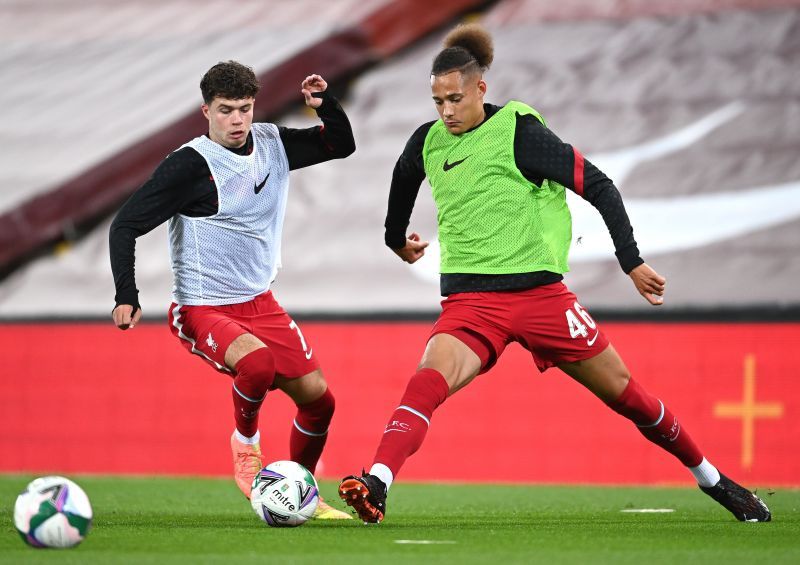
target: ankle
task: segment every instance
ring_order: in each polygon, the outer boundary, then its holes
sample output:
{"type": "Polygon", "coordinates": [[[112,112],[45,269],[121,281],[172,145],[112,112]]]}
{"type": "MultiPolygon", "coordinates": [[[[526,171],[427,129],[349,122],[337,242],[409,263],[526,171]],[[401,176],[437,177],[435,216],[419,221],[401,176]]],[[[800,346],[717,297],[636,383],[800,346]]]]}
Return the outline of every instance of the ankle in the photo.
{"type": "Polygon", "coordinates": [[[386,465],[379,463],[374,463],[370,469],[369,474],[374,476],[381,480],[385,485],[387,493],[393,481],[394,477],[392,472],[386,465]]]}
{"type": "Polygon", "coordinates": [[[700,464],[696,466],[688,468],[695,478],[699,486],[708,488],[716,485],[720,480],[720,473],[713,465],[704,458],[703,458],[700,464]]]}
{"type": "Polygon", "coordinates": [[[244,436],[237,428],[234,432],[234,436],[236,440],[240,443],[247,445],[251,445],[258,446],[260,441],[260,431],[257,430],[255,434],[251,437],[244,436]]]}

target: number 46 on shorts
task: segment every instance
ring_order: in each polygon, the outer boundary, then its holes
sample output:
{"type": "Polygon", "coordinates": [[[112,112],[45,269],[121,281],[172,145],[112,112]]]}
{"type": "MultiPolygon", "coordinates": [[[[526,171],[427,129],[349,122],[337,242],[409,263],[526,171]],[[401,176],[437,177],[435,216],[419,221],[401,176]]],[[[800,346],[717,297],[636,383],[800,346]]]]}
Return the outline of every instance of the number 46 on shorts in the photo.
{"type": "MultiPolygon", "coordinates": [[[[566,310],[565,315],[571,338],[576,338],[581,337],[585,338],[589,336],[589,330],[596,330],[597,326],[596,323],[585,309],[576,301],[572,308],[566,310]]],[[[588,345],[592,345],[593,341],[588,345]]]]}

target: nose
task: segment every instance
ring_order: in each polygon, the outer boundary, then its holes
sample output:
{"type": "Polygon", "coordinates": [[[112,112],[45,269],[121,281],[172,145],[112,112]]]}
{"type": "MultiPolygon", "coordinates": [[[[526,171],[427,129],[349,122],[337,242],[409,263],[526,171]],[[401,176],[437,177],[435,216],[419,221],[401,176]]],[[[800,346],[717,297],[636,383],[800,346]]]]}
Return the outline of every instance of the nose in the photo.
{"type": "Polygon", "coordinates": [[[234,111],[232,117],[232,123],[236,125],[243,123],[242,113],[239,111],[234,111]]]}
{"type": "Polygon", "coordinates": [[[443,107],[443,116],[448,117],[448,118],[453,116],[454,114],[454,106],[450,103],[446,101],[445,100],[443,107]]]}

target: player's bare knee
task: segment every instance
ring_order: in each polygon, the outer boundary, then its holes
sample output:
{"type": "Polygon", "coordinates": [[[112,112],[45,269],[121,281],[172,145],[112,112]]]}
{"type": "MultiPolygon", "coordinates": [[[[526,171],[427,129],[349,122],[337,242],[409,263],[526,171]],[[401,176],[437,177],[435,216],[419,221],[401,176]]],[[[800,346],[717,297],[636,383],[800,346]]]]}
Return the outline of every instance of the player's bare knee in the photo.
{"type": "Polygon", "coordinates": [[[449,386],[451,393],[461,387],[464,379],[465,370],[463,366],[456,357],[424,357],[417,368],[417,372],[423,369],[431,369],[440,373],[449,386]]]}
{"type": "Polygon", "coordinates": [[[438,371],[444,378],[448,384],[451,394],[469,383],[480,370],[480,360],[474,352],[466,345],[455,337],[448,334],[437,334],[429,341],[420,363],[417,369],[432,369],[438,371]]]}
{"type": "Polygon", "coordinates": [[[283,376],[277,376],[275,380],[275,386],[286,394],[297,404],[306,404],[317,400],[324,395],[328,388],[327,383],[321,371],[317,370],[297,378],[291,378],[283,376]]]}

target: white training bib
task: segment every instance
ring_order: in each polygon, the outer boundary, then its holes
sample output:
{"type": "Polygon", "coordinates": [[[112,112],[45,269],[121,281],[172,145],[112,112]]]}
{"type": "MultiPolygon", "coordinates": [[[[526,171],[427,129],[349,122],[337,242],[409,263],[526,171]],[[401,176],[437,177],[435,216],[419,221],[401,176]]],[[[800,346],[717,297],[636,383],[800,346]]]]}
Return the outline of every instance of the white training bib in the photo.
{"type": "Polygon", "coordinates": [[[265,123],[253,123],[252,130],[254,148],[250,155],[240,156],[204,136],[198,137],[184,145],[193,148],[206,160],[217,188],[218,210],[214,216],[195,218],[177,214],[169,220],[170,250],[174,278],[173,301],[185,305],[219,305],[245,302],[266,291],[280,266],[280,247],[288,190],[289,164],[276,125],[265,123]]]}

